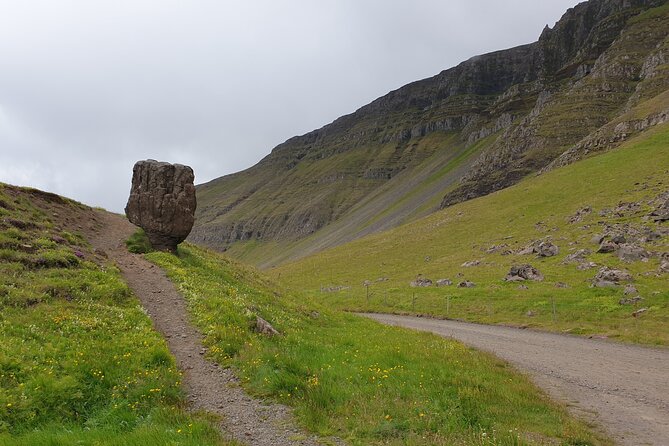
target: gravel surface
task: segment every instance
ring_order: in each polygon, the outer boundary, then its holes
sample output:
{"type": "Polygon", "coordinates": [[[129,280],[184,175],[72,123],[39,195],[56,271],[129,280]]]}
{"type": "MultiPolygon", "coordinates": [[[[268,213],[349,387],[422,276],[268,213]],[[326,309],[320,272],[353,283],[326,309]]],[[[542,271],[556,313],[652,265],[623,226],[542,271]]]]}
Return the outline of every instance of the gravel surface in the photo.
{"type": "Polygon", "coordinates": [[[193,410],[204,410],[221,416],[221,430],[226,437],[251,446],[270,446],[344,444],[338,439],[319,439],[298,429],[294,423],[290,408],[279,404],[270,404],[251,397],[240,387],[238,380],[230,369],[222,367],[204,357],[205,351],[201,342],[201,335],[189,320],[185,300],[161,269],[147,261],[140,255],[128,253],[124,242],[137,228],[121,216],[99,211],[99,219],[103,224],[102,230],[89,233],[89,239],[95,248],[103,250],[120,269],[124,278],[153,321],[155,328],[164,335],[183,375],[183,384],[193,410]]]}
{"type": "Polygon", "coordinates": [[[620,444],[633,446],[646,445],[669,446],[669,349],[641,347],[579,337],[503,327],[417,317],[379,314],[362,314],[383,323],[436,333],[441,336],[454,338],[476,348],[490,352],[527,372],[539,386],[546,390],[553,398],[565,402],[576,415],[593,422],[620,444]]]}

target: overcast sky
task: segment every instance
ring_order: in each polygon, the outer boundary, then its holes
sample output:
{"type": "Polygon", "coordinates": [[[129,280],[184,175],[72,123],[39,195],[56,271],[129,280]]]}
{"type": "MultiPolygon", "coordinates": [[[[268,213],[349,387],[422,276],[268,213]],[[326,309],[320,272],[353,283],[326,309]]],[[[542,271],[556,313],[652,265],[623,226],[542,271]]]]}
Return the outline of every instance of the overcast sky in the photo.
{"type": "Polygon", "coordinates": [[[121,212],[128,197],[133,163],[148,158],[192,165],[198,183],[250,167],[289,137],[316,129],[409,82],[431,76],[475,55],[535,41],[546,24],[553,25],[576,0],[217,0],[110,0],[0,0],[0,181],[48,190],[94,205],[121,212]]]}

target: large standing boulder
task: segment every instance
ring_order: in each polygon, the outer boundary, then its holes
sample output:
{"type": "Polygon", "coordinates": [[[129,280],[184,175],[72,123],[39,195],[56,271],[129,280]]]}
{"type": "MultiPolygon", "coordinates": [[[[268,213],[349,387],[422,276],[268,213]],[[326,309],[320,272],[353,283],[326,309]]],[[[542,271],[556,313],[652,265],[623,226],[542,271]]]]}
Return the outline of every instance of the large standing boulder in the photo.
{"type": "Polygon", "coordinates": [[[187,166],[151,160],[137,162],[133,169],[132,187],[125,211],[127,216],[130,221],[144,230],[155,250],[175,252],[178,244],[185,240],[193,227],[196,201],[193,170],[187,166]]]}

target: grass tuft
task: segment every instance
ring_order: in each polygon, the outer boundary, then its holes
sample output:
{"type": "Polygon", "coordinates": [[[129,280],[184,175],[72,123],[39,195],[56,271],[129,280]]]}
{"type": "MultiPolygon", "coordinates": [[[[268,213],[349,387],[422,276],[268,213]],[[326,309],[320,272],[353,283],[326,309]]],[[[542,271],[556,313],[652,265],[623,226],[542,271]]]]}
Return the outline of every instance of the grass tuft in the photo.
{"type": "Polygon", "coordinates": [[[130,238],[125,242],[129,252],[137,254],[144,254],[154,251],[146,233],[142,229],[138,229],[135,233],[132,234],[130,238]]]}

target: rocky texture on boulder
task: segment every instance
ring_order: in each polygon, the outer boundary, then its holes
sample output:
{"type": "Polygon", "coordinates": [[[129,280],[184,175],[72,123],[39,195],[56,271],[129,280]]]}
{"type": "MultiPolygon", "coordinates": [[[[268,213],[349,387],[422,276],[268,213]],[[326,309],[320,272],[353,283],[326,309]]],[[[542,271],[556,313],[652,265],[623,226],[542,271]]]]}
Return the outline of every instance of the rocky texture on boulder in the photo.
{"type": "Polygon", "coordinates": [[[669,273],[669,260],[662,260],[660,265],[659,270],[662,273],[669,273]]]}
{"type": "Polygon", "coordinates": [[[620,245],[619,244],[616,254],[618,258],[626,262],[647,261],[651,257],[651,253],[642,247],[634,244],[629,243],[625,243],[620,245]]]}
{"type": "Polygon", "coordinates": [[[125,211],[128,218],[132,223],[142,228],[147,235],[154,249],[165,251],[175,252],[178,244],[185,240],[189,234],[194,223],[194,215],[196,207],[196,201],[193,170],[187,166],[151,160],[137,162],[133,169],[132,187],[125,211]]]}
{"type": "Polygon", "coordinates": [[[652,219],[658,222],[664,222],[669,221],[669,190],[656,199],[656,208],[652,211],[650,215],[652,219]]]}
{"type": "Polygon", "coordinates": [[[518,255],[522,255],[537,254],[538,257],[552,257],[559,254],[559,247],[548,240],[538,240],[532,242],[517,252],[518,255]]]}
{"type": "Polygon", "coordinates": [[[591,254],[591,251],[587,249],[579,249],[574,252],[566,256],[562,263],[564,264],[575,263],[583,263],[586,259],[587,256],[591,254]]]}
{"type": "Polygon", "coordinates": [[[633,296],[635,297],[623,298],[619,300],[619,305],[635,305],[645,299],[639,296],[633,296]]]}
{"type": "Polygon", "coordinates": [[[551,257],[555,256],[559,254],[559,250],[558,246],[549,241],[544,241],[539,244],[536,251],[539,257],[551,257]]]}
{"type": "Polygon", "coordinates": [[[452,281],[449,279],[438,279],[436,282],[436,286],[439,287],[450,286],[452,285],[452,281]]]}
{"type": "Polygon", "coordinates": [[[475,287],[475,283],[474,283],[470,281],[466,280],[465,281],[461,281],[458,285],[459,288],[471,288],[475,287]]]}
{"type": "Polygon", "coordinates": [[[582,221],[584,217],[592,213],[593,210],[591,206],[587,206],[583,208],[578,210],[575,214],[569,217],[568,216],[567,222],[570,224],[574,224],[582,221]]]}
{"type": "Polygon", "coordinates": [[[507,275],[504,280],[510,282],[530,280],[535,281],[543,281],[544,277],[536,268],[528,264],[523,264],[525,265],[512,266],[509,273],[507,275]]]}
{"type": "Polygon", "coordinates": [[[280,334],[271,324],[264,319],[257,315],[255,325],[255,332],[268,336],[276,336],[280,334]]]}
{"type": "Polygon", "coordinates": [[[597,251],[597,253],[610,253],[615,252],[618,247],[619,246],[615,243],[611,241],[603,241],[600,245],[597,251]]]}

